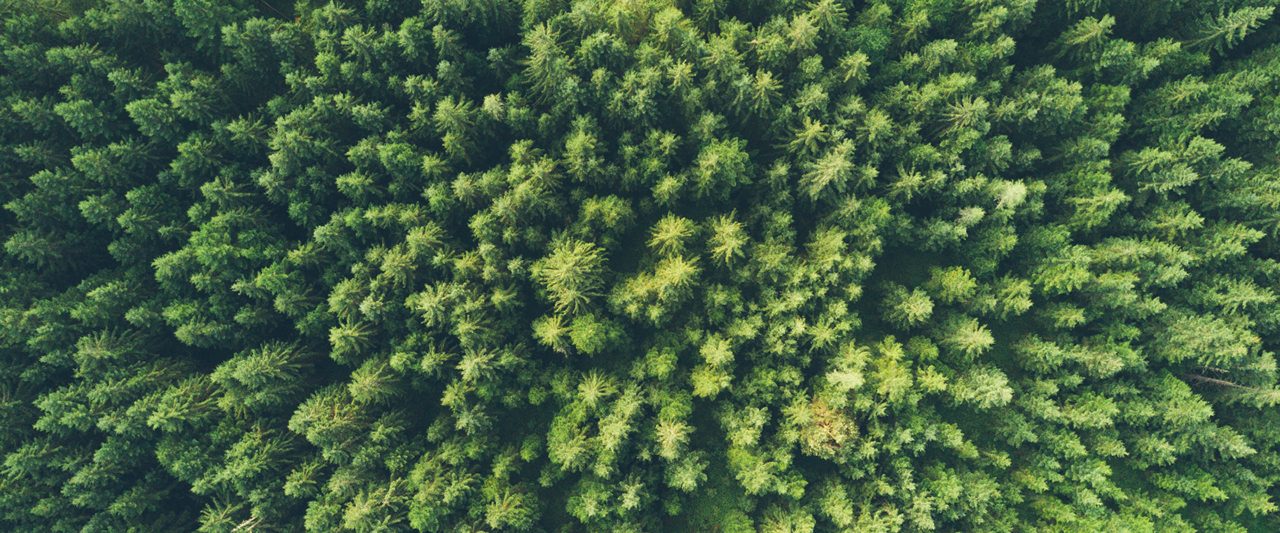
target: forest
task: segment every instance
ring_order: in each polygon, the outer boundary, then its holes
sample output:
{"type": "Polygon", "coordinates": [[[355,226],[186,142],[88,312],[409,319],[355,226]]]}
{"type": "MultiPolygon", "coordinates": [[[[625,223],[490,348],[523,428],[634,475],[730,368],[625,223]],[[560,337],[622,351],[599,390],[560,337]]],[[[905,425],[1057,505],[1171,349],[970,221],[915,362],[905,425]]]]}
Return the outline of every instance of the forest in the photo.
{"type": "Polygon", "coordinates": [[[0,0],[0,530],[18,532],[949,532],[1280,532],[1280,0],[0,0]]]}

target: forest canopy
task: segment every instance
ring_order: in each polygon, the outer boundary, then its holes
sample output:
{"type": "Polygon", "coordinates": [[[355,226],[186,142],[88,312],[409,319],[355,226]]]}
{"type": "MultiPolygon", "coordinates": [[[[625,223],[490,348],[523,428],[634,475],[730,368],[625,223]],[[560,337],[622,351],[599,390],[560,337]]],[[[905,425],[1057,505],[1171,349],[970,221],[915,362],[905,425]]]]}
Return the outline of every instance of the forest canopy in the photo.
{"type": "Polygon", "coordinates": [[[1280,531],[1280,23],[1270,0],[7,0],[0,3],[0,530],[13,531],[766,531],[1280,531]]]}

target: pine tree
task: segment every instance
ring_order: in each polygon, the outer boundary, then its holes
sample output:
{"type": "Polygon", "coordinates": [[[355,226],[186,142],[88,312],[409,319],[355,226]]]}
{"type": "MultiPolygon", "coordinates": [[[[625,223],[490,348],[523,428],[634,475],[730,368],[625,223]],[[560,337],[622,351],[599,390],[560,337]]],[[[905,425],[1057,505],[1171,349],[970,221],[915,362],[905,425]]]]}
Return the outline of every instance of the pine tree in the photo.
{"type": "Polygon", "coordinates": [[[908,530],[1275,531],[1277,470],[1277,236],[1280,57],[1273,1],[683,2],[376,0],[363,2],[14,0],[0,7],[0,322],[0,530],[312,530],[889,531],[908,530]]]}

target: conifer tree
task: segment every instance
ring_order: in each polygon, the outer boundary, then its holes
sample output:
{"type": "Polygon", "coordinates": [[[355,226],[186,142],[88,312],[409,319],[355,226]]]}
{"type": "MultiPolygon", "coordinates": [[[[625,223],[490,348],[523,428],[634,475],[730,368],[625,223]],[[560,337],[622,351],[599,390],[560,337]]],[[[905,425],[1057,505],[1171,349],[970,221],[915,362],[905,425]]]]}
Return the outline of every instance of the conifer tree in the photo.
{"type": "Polygon", "coordinates": [[[1280,529],[1280,378],[1277,369],[1280,263],[1280,33],[1273,0],[1035,2],[1030,0],[729,2],[502,0],[11,0],[0,7],[0,424],[0,529],[18,531],[929,531],[1271,531],[1280,529]]]}

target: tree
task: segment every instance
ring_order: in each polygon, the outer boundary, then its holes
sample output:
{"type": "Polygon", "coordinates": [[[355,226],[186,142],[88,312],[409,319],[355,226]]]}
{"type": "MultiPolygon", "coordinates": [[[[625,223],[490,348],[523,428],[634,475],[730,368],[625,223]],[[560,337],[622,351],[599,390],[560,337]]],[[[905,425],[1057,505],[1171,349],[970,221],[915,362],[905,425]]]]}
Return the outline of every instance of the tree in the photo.
{"type": "Polygon", "coordinates": [[[0,531],[450,530],[733,531],[1280,531],[1280,413],[1278,259],[1280,53],[1273,1],[1139,2],[997,0],[840,2],[369,0],[360,2],[251,0],[12,0],[0,6],[0,424],[0,531]]]}
{"type": "Polygon", "coordinates": [[[603,251],[591,243],[574,240],[563,240],[554,244],[549,255],[534,264],[532,270],[534,277],[549,294],[557,312],[576,312],[582,309],[601,288],[604,263],[603,251]]]}

